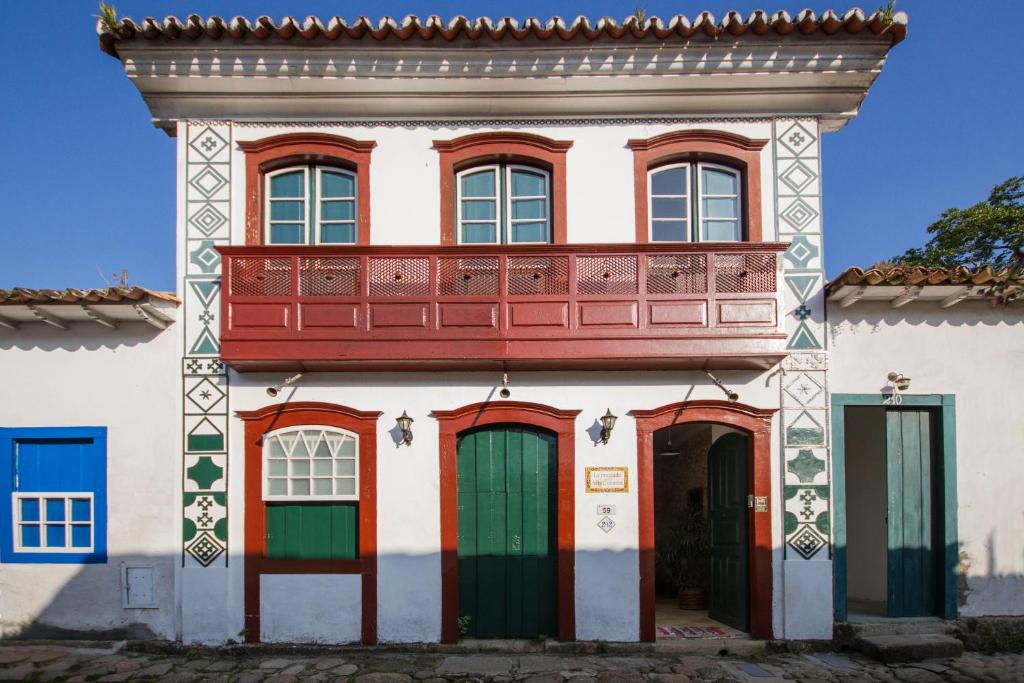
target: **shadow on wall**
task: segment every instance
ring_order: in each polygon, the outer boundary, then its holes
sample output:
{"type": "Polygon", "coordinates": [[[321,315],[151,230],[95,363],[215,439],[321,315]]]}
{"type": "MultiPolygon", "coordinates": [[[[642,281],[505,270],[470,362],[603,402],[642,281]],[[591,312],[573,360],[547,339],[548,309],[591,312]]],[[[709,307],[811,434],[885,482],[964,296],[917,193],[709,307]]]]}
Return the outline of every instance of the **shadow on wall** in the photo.
{"type": "Polygon", "coordinates": [[[121,347],[131,347],[152,342],[158,335],[171,332],[175,327],[171,326],[166,330],[160,330],[144,323],[129,323],[121,325],[118,330],[110,330],[92,322],[88,323],[70,323],[70,330],[66,331],[57,329],[42,323],[28,323],[15,331],[0,329],[0,351],[18,350],[23,351],[69,351],[109,349],[115,350],[121,347]]]}
{"type": "MultiPolygon", "coordinates": [[[[152,640],[173,640],[181,627],[177,624],[173,580],[181,556],[110,556],[104,565],[0,564],[0,639],[152,640]],[[126,608],[121,564],[152,565],[156,568],[152,589],[157,608],[126,608]],[[59,574],[64,567],[69,574],[47,598],[30,605],[32,591],[25,587],[47,585],[48,574],[59,574]]],[[[574,557],[576,580],[576,632],[579,639],[637,640],[639,632],[638,554],[635,550],[577,551],[574,557]]],[[[439,639],[441,630],[441,562],[439,553],[419,554],[381,554],[376,557],[378,638],[383,642],[413,642],[439,639]]],[[[538,580],[534,567],[557,564],[557,547],[547,556],[518,554],[508,558],[486,552],[477,555],[490,580],[476,583],[477,608],[492,614],[494,610],[522,613],[524,588],[538,580]]],[[[357,615],[362,611],[358,589],[340,602],[311,589],[308,595],[293,592],[269,603],[304,610],[306,619],[283,613],[275,621],[282,629],[299,620],[315,627],[352,619],[352,611],[344,620],[331,617],[334,611],[349,608],[357,615]]],[[[225,585],[223,602],[200,605],[201,611],[218,614],[215,621],[232,625],[245,623],[241,598],[236,613],[223,614],[230,606],[225,585]]],[[[311,643],[355,642],[359,637],[332,640],[328,637],[277,638],[278,642],[311,643]]],[[[245,641],[245,630],[223,633],[220,644],[245,641]]],[[[241,558],[230,557],[232,580],[243,581],[241,558]]],[[[551,604],[557,606],[557,570],[549,573],[551,604]]],[[[460,591],[471,590],[472,578],[462,575],[459,582],[460,591]]],[[[308,574],[311,583],[325,574],[308,574]]],[[[266,610],[267,599],[264,589],[261,603],[266,610]]],[[[465,567],[466,557],[460,557],[460,566],[465,567]]],[[[204,642],[219,644],[216,640],[204,638],[204,642]]],[[[193,571],[207,571],[197,566],[193,571]]]]}
{"type": "MultiPolygon", "coordinates": [[[[942,550],[913,547],[890,548],[881,560],[889,570],[883,580],[882,595],[858,596],[846,594],[850,613],[859,613],[857,608],[870,609],[873,616],[911,617],[922,616],[938,616],[946,618],[994,616],[1024,616],[1024,572],[996,572],[995,531],[991,531],[984,544],[985,559],[970,556],[960,544],[934,547],[942,550]],[[901,581],[902,585],[893,596],[885,595],[889,581],[901,581]],[[886,614],[888,608],[896,608],[897,614],[886,614]],[[935,567],[930,576],[925,569],[929,566],[935,567]],[[977,571],[983,561],[984,571],[977,571]]],[[[836,545],[837,559],[845,557],[848,573],[851,562],[845,546],[836,545]]],[[[846,585],[850,586],[852,578],[847,572],[846,585]]],[[[1020,559],[1024,562],[1024,548],[1020,559]]]]}
{"type": "Polygon", "coordinates": [[[844,310],[830,304],[828,310],[832,339],[850,332],[850,327],[868,325],[874,332],[884,326],[888,327],[902,325],[938,327],[942,326],[965,327],[1007,325],[1024,326],[1024,306],[1016,305],[1004,307],[987,302],[960,302],[951,309],[941,309],[936,302],[893,309],[889,302],[875,303],[862,303],[844,310]]]}

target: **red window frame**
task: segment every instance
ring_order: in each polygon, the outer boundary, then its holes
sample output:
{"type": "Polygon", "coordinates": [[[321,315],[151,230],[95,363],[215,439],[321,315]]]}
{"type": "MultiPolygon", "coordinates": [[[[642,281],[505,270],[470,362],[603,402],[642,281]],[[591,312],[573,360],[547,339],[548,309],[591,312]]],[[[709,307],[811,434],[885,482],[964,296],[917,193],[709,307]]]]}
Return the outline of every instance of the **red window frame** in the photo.
{"type": "Polygon", "coordinates": [[[373,141],[359,141],[342,136],[320,133],[290,133],[249,141],[239,141],[238,144],[245,154],[246,174],[246,245],[261,245],[265,243],[265,177],[267,173],[293,165],[316,164],[344,168],[355,173],[357,188],[357,212],[356,245],[370,245],[370,169],[371,153],[377,143],[373,141]]]}
{"type": "Polygon", "coordinates": [[[541,168],[549,173],[551,197],[551,235],[553,244],[567,244],[566,153],[572,146],[572,141],[559,141],[535,134],[514,132],[487,132],[467,135],[449,140],[434,140],[433,147],[439,152],[440,170],[440,243],[446,246],[458,244],[455,216],[456,191],[455,176],[457,172],[485,163],[516,163],[541,168]]]}
{"type": "Polygon", "coordinates": [[[264,574],[361,574],[362,641],[365,645],[377,642],[377,562],[376,531],[377,521],[376,498],[376,428],[381,412],[366,412],[335,404],[315,402],[295,402],[270,405],[257,410],[237,412],[245,425],[245,517],[244,522],[245,586],[244,609],[247,642],[258,642],[260,635],[260,576],[264,574]],[[262,494],[263,466],[263,437],[266,433],[284,428],[308,425],[334,427],[354,433],[359,437],[358,457],[359,479],[359,558],[354,560],[271,560],[266,558],[266,506],[262,494]]]}
{"type": "Polygon", "coordinates": [[[629,139],[627,144],[633,151],[634,163],[635,217],[635,235],[637,243],[649,243],[648,173],[660,166],[687,161],[710,161],[740,170],[743,202],[741,214],[746,242],[763,242],[761,195],[761,152],[769,140],[747,138],[738,134],[711,130],[686,130],[666,133],[646,139],[629,139]]]}

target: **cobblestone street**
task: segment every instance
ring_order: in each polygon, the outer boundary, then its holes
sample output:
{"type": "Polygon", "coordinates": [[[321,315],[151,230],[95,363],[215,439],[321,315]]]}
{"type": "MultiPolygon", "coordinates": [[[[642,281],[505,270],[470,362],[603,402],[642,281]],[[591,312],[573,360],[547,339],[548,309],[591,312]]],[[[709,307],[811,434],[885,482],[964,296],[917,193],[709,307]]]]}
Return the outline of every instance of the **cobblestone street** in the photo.
{"type": "Polygon", "coordinates": [[[160,655],[48,645],[8,644],[0,647],[0,680],[59,681],[70,682],[149,680],[177,683],[215,681],[246,683],[336,682],[377,683],[464,681],[526,681],[533,683],[640,681],[683,683],[690,681],[748,681],[768,683],[779,680],[814,681],[874,681],[920,683],[966,683],[970,681],[1024,681],[1024,654],[988,655],[969,653],[956,660],[933,660],[915,664],[885,666],[852,654],[777,655],[746,659],[722,656],[690,656],[645,653],[641,655],[614,654],[575,656],[548,654],[448,654],[361,650],[306,656],[265,655],[198,650],[182,655],[160,655]]]}

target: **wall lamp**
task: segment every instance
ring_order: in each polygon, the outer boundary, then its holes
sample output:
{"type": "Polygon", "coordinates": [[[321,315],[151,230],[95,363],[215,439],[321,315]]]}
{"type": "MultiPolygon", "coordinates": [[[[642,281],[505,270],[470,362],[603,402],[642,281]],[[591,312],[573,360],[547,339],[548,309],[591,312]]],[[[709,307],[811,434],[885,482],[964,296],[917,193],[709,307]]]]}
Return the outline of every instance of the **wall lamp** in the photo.
{"type": "Polygon", "coordinates": [[[737,402],[739,399],[739,394],[728,389],[720,379],[719,379],[708,370],[703,370],[706,375],[718,388],[722,390],[730,402],[737,402]]]}
{"type": "Polygon", "coordinates": [[[617,416],[611,413],[610,409],[607,409],[605,415],[600,418],[601,428],[600,441],[603,445],[609,442],[615,424],[617,420],[617,416]]]}
{"type": "Polygon", "coordinates": [[[267,388],[266,391],[267,395],[272,398],[277,397],[281,389],[291,385],[299,380],[303,376],[304,372],[300,372],[288,378],[279,383],[267,388]]]}
{"type": "Polygon", "coordinates": [[[907,391],[910,387],[911,379],[900,373],[894,372],[889,372],[887,376],[888,381],[899,391],[907,391]]]}
{"type": "Polygon", "coordinates": [[[504,399],[508,399],[511,395],[511,391],[508,387],[508,373],[504,371],[502,378],[502,387],[499,393],[500,398],[504,399]]]}
{"type": "Polygon", "coordinates": [[[406,411],[403,411],[402,415],[396,418],[396,423],[401,433],[401,443],[405,445],[411,445],[413,441],[412,424],[415,421],[409,416],[408,416],[406,411]]]}

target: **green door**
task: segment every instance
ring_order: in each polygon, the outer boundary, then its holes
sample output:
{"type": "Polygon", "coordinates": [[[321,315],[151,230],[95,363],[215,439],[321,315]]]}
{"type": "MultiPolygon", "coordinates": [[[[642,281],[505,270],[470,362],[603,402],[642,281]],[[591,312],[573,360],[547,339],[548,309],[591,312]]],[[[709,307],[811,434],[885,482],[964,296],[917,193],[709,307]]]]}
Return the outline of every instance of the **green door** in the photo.
{"type": "Polygon", "coordinates": [[[935,537],[937,532],[934,487],[936,481],[933,470],[936,449],[934,415],[930,410],[900,409],[886,411],[888,492],[887,497],[888,572],[888,617],[932,616],[939,614],[938,590],[939,562],[935,537]]]}
{"type": "Polygon", "coordinates": [[[711,551],[709,613],[711,618],[743,631],[749,631],[748,530],[747,504],[748,486],[748,438],[739,433],[728,433],[716,440],[709,451],[709,513],[711,525],[711,551]]]}
{"type": "Polygon", "coordinates": [[[467,636],[483,638],[531,638],[557,635],[557,453],[555,437],[551,433],[516,425],[501,425],[459,435],[457,449],[459,615],[462,620],[460,627],[467,636]]]}

